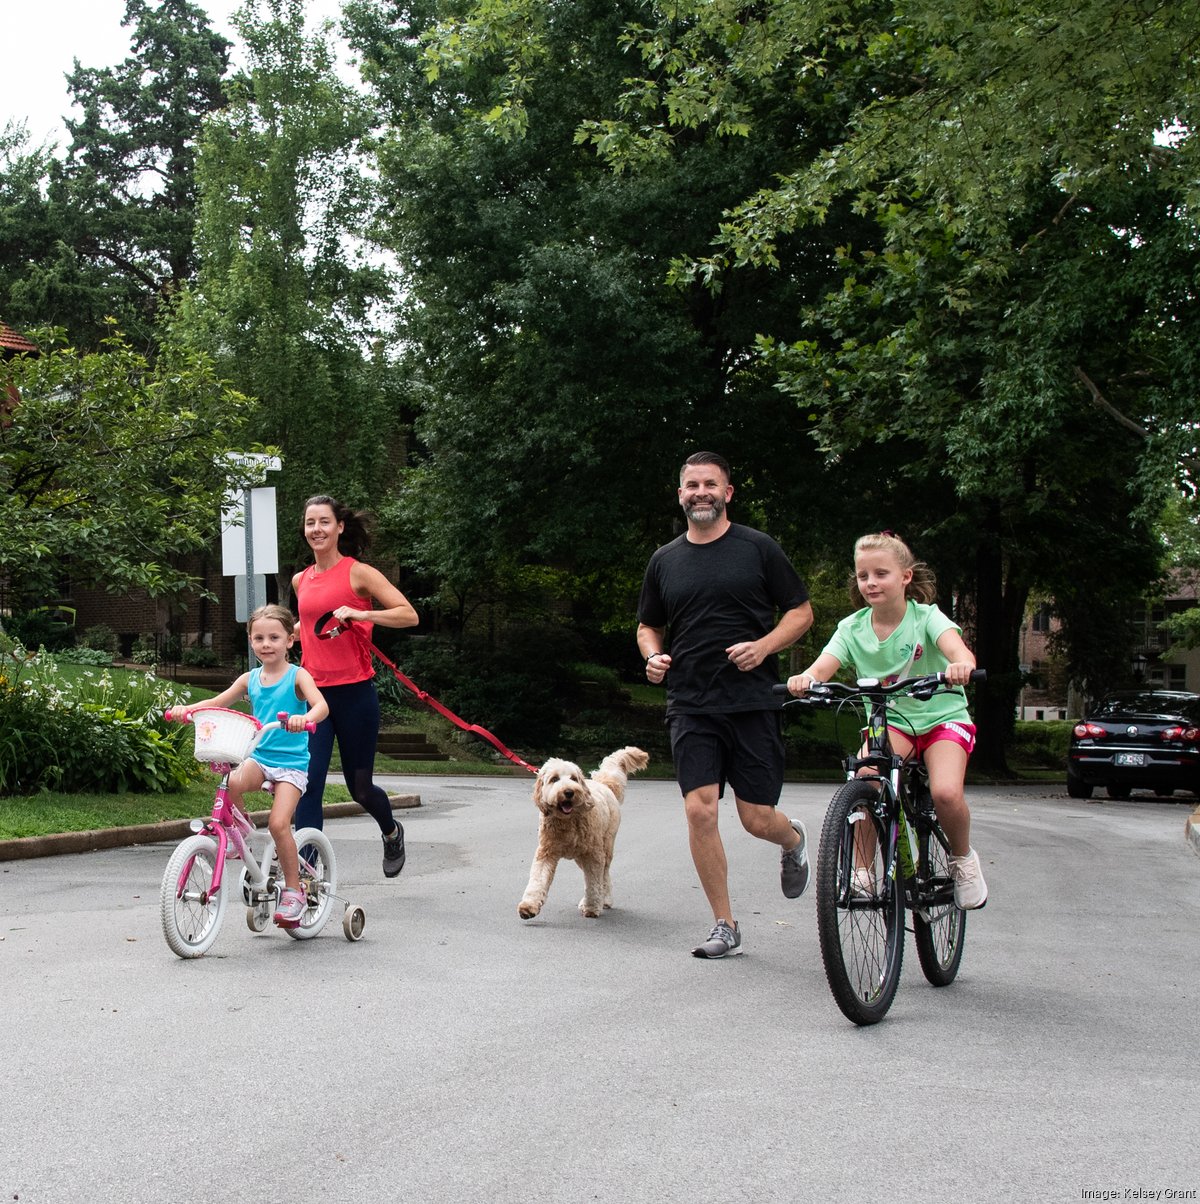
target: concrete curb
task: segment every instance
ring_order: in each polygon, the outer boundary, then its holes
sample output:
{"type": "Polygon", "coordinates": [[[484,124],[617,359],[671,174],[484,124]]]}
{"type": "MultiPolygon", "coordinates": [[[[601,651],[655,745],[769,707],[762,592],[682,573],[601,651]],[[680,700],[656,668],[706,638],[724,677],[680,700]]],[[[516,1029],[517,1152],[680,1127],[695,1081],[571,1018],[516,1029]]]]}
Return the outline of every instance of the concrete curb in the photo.
{"type": "Polygon", "coordinates": [[[1200,857],[1200,806],[1185,820],[1185,833],[1191,844],[1195,853],[1200,857]]]}
{"type": "MultiPolygon", "coordinates": [[[[0,840],[0,861],[7,861],[75,853],[80,853],[181,839],[189,834],[192,819],[177,819],[154,824],[136,825],[90,831],[53,834],[45,836],[0,840]]],[[[367,814],[356,802],[324,805],[323,814],[326,819],[367,814]]],[[[393,810],[417,807],[421,805],[420,796],[415,794],[389,795],[393,810]]],[[[270,811],[262,810],[249,813],[256,826],[265,826],[270,811]]]]}

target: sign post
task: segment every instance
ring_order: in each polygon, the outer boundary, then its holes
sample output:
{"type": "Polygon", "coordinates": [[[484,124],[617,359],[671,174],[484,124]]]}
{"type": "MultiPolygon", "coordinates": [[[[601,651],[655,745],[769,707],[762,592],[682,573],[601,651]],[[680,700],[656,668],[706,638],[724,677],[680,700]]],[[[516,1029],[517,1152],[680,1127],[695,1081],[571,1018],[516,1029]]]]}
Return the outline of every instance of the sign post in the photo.
{"type": "MultiPolygon", "coordinates": [[[[222,513],[222,558],[224,575],[235,577],[235,618],[244,623],[252,612],[266,602],[266,574],[279,572],[275,488],[248,486],[238,494],[228,493],[222,513]]],[[[230,457],[239,468],[262,480],[269,471],[278,471],[282,466],[279,458],[256,453],[236,453],[230,457]]],[[[248,668],[253,666],[253,650],[247,638],[248,668]]]]}

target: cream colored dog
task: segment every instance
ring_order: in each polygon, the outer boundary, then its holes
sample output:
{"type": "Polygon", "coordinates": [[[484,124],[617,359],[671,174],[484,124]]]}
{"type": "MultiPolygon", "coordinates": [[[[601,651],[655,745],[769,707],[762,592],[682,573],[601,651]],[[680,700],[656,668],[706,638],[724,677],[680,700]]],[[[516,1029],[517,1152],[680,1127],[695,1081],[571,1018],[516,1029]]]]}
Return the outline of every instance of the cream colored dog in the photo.
{"type": "Polygon", "coordinates": [[[584,872],[586,890],[578,908],[585,917],[595,918],[612,905],[610,869],[628,776],[646,767],[649,754],[638,748],[630,746],[606,756],[596,772],[586,780],[577,764],[559,759],[548,759],[537,775],[533,797],[541,815],[538,844],[527,887],[517,909],[521,918],[531,919],[540,913],[560,859],[574,860],[584,872]]]}

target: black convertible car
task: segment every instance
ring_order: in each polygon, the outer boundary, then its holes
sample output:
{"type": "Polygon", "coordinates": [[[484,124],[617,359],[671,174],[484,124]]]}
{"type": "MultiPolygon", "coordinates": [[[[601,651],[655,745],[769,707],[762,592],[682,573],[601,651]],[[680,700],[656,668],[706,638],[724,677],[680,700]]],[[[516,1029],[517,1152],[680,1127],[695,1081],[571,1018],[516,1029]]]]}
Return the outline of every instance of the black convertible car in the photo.
{"type": "Polygon", "coordinates": [[[1067,790],[1072,798],[1089,798],[1097,785],[1105,787],[1110,798],[1126,799],[1133,789],[1148,789],[1165,797],[1180,789],[1200,794],[1200,694],[1146,689],[1115,693],[1105,698],[1088,716],[1074,727],[1068,753],[1067,790]]]}

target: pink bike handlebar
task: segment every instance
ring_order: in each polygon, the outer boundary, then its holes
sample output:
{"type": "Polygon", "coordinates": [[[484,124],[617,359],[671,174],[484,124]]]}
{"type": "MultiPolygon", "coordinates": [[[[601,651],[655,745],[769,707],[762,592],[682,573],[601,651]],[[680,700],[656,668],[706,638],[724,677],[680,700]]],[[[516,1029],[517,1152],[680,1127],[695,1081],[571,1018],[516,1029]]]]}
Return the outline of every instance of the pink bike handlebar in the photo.
{"type": "MultiPolygon", "coordinates": [[[[163,715],[165,721],[186,723],[194,721],[195,712],[176,715],[169,707],[163,715]]],[[[264,730],[271,730],[284,727],[290,716],[288,712],[278,712],[276,723],[264,725],[264,730]]],[[[316,731],[317,724],[311,721],[305,721],[304,730],[310,734],[316,731]]]]}

